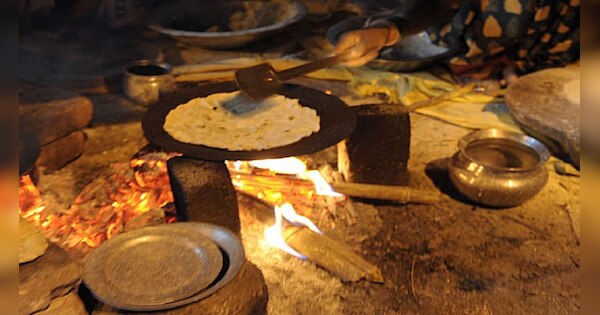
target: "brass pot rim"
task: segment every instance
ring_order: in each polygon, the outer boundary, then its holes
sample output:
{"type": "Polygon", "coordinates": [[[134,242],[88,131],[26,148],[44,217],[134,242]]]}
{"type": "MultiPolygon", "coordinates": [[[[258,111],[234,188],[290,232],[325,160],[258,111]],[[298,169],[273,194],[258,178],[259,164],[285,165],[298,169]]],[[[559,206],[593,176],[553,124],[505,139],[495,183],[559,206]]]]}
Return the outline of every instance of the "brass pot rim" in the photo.
{"type": "Polygon", "coordinates": [[[550,153],[547,147],[538,140],[525,134],[497,129],[483,129],[474,131],[462,137],[458,143],[459,150],[462,155],[470,161],[489,169],[505,172],[525,172],[537,169],[545,164],[550,157],[550,153]],[[530,167],[500,167],[484,163],[470,156],[466,151],[467,147],[472,143],[476,141],[484,141],[487,139],[499,139],[511,141],[515,143],[523,145],[533,150],[537,155],[538,159],[538,163],[530,167]]]}
{"type": "Polygon", "coordinates": [[[132,61],[126,64],[123,68],[123,72],[128,75],[133,76],[152,78],[153,77],[161,77],[165,76],[172,75],[173,69],[172,65],[168,63],[145,59],[140,60],[132,61]],[[153,75],[141,75],[131,72],[131,68],[138,67],[140,66],[154,66],[159,67],[165,70],[165,73],[161,74],[153,75]]]}

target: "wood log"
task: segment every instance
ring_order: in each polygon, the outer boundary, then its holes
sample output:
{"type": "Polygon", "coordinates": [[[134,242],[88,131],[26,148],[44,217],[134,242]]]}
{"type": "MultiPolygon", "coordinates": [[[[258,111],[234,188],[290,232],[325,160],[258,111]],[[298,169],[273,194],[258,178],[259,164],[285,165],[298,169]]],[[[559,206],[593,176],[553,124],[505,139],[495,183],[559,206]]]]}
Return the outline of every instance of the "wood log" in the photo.
{"type": "Polygon", "coordinates": [[[76,93],[56,88],[44,88],[24,92],[20,96],[19,101],[19,105],[20,122],[35,134],[41,146],[66,136],[85,127],[90,123],[93,113],[93,106],[90,100],[76,93]]]}
{"type": "Polygon", "coordinates": [[[263,276],[260,270],[250,262],[246,261],[237,276],[228,284],[214,294],[198,302],[187,305],[174,309],[155,312],[134,312],[115,309],[107,305],[100,303],[94,307],[93,315],[139,314],[170,315],[258,315],[267,314],[268,290],[263,276]]]}
{"type": "Polygon", "coordinates": [[[81,276],[81,268],[68,257],[67,253],[55,245],[51,244],[45,254],[31,262],[19,265],[19,314],[30,314],[47,308],[51,303],[54,298],[63,296],[77,287],[81,276]]]}
{"type": "Polygon", "coordinates": [[[287,227],[284,232],[284,238],[287,244],[295,250],[307,257],[308,260],[316,264],[322,268],[330,272],[343,281],[351,282],[363,279],[374,282],[383,283],[384,279],[379,268],[373,265],[360,256],[356,254],[347,246],[326,236],[318,234],[305,227],[287,227]]]}
{"type": "Polygon", "coordinates": [[[239,235],[241,230],[236,192],[232,184],[229,172],[224,162],[204,161],[182,157],[176,157],[168,160],[169,177],[177,211],[177,220],[182,221],[194,221],[210,223],[226,227],[230,229],[239,235]]]}
{"type": "Polygon", "coordinates": [[[402,106],[381,104],[382,105],[365,105],[353,107],[357,115],[357,124],[352,136],[338,144],[338,168],[347,182],[372,184],[393,185],[407,185],[409,178],[407,168],[410,150],[410,118],[408,113],[402,106]]]}
{"type": "Polygon", "coordinates": [[[77,158],[82,154],[85,143],[85,134],[81,131],[75,131],[68,135],[53,142],[47,144],[41,147],[39,157],[35,165],[46,168],[46,170],[50,171],[62,168],[63,167],[77,158]]]}
{"type": "Polygon", "coordinates": [[[440,194],[438,191],[417,189],[401,186],[360,184],[352,183],[334,183],[332,186],[336,192],[353,197],[381,200],[389,200],[401,203],[409,203],[434,204],[440,200],[440,194]]]}

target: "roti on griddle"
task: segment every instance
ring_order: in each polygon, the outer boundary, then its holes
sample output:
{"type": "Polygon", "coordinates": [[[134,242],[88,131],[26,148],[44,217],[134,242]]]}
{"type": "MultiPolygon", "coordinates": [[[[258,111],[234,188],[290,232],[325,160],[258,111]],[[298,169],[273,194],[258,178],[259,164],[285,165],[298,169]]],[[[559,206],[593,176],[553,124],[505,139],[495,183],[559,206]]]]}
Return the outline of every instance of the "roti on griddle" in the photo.
{"type": "Polygon", "coordinates": [[[275,95],[260,101],[254,101],[237,92],[230,93],[218,93],[202,98],[196,98],[171,110],[166,117],[163,128],[171,137],[180,142],[217,148],[233,151],[258,151],[291,144],[320,130],[320,119],[315,109],[302,106],[297,99],[292,99],[279,95],[275,95]]]}
{"type": "Polygon", "coordinates": [[[43,236],[41,232],[38,227],[22,218],[19,218],[19,263],[29,262],[34,260],[45,253],[48,246],[48,242],[43,236]]]}

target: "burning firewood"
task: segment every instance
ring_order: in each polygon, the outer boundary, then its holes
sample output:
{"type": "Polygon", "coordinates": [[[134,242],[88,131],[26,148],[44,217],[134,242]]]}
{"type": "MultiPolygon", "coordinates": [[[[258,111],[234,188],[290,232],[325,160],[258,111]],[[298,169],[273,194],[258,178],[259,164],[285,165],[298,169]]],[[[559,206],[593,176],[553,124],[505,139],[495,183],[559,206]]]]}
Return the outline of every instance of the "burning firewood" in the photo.
{"type": "Polygon", "coordinates": [[[437,191],[416,189],[402,186],[378,185],[347,183],[340,183],[333,183],[332,185],[335,191],[348,196],[380,200],[389,200],[401,203],[410,203],[433,204],[439,201],[440,195],[437,191]]]}
{"type": "Polygon", "coordinates": [[[286,243],[292,248],[305,256],[309,260],[321,267],[327,270],[343,281],[347,281],[351,282],[365,279],[372,282],[383,283],[384,279],[382,274],[378,267],[373,265],[360,256],[356,254],[346,245],[321,234],[316,233],[305,227],[289,227],[284,230],[284,238],[286,243]]]}

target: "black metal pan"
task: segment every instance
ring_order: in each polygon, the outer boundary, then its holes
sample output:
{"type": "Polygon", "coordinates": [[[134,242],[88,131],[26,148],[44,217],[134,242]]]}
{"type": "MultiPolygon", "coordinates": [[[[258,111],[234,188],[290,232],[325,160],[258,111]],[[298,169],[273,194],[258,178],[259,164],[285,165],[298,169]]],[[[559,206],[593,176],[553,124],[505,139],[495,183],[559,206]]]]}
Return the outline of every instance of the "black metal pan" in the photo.
{"type": "Polygon", "coordinates": [[[205,97],[211,94],[236,91],[238,87],[232,82],[203,85],[190,85],[179,89],[150,107],[143,118],[142,125],[146,138],[153,144],[167,151],[178,152],[192,158],[217,161],[224,160],[249,160],[279,158],[313,153],[333,145],[348,137],[353,131],[356,124],[356,117],[353,111],[340,99],[317,90],[296,85],[286,85],[284,89],[280,94],[290,98],[298,99],[301,105],[315,109],[320,117],[320,128],[318,132],[289,145],[258,151],[231,151],[199,145],[188,144],[180,142],[172,138],[163,128],[165,118],[170,111],[179,105],[183,104],[196,97],[205,97]]]}

